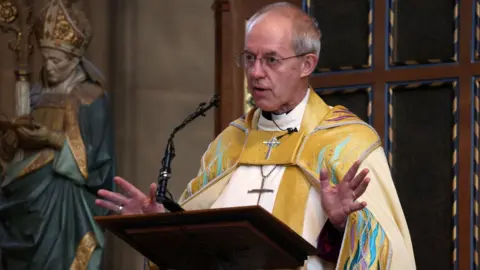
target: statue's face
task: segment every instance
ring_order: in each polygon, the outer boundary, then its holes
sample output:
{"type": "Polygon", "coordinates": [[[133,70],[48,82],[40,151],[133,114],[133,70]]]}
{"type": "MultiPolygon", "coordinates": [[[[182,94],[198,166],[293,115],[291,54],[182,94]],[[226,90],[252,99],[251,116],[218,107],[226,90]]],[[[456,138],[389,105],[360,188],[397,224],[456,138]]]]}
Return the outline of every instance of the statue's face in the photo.
{"type": "Polygon", "coordinates": [[[46,78],[49,84],[54,85],[61,83],[67,79],[73,72],[77,66],[80,60],[78,57],[67,54],[61,51],[49,48],[42,48],[41,51],[44,58],[44,65],[46,78]]]}

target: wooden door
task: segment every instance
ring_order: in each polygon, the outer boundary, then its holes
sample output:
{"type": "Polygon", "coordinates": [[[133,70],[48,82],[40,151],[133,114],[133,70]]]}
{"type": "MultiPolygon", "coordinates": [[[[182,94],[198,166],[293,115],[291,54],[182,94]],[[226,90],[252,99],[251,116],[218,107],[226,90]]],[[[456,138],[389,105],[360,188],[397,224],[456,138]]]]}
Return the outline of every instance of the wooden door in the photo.
{"type": "MultiPolygon", "coordinates": [[[[412,238],[418,269],[478,269],[478,172],[479,92],[480,82],[477,78],[480,74],[480,33],[479,26],[480,0],[449,0],[336,0],[304,0],[291,2],[302,7],[317,19],[323,35],[319,65],[309,83],[329,105],[343,104],[373,126],[382,138],[384,148],[390,164],[393,178],[406,216],[412,238]]],[[[216,89],[221,95],[222,105],[217,114],[216,133],[247,110],[243,71],[235,66],[233,58],[243,50],[245,20],[259,8],[275,1],[263,0],[232,0],[228,1],[216,1],[217,51],[216,89]]]]}

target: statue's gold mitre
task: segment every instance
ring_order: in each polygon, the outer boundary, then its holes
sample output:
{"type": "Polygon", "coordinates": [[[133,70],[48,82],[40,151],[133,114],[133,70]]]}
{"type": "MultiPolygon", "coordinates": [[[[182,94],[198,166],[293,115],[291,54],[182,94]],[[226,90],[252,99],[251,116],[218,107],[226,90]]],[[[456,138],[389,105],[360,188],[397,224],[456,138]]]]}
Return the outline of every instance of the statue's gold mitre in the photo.
{"type": "Polygon", "coordinates": [[[72,5],[61,0],[51,0],[43,10],[35,26],[36,37],[40,47],[57,49],[77,56],[83,56],[83,55],[89,44],[92,35],[91,26],[85,15],[81,10],[73,8],[72,5]]]}

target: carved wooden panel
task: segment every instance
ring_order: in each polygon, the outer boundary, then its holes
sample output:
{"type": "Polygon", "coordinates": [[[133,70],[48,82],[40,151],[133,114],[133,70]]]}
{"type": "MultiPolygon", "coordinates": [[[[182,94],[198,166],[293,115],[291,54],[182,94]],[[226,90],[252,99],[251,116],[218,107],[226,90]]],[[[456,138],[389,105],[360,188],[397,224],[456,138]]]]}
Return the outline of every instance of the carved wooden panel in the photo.
{"type": "Polygon", "coordinates": [[[324,100],[327,105],[332,106],[341,105],[347,108],[359,117],[364,121],[368,123],[372,123],[372,88],[369,86],[360,86],[356,87],[331,88],[321,89],[316,89],[317,94],[324,100]]]}
{"type": "Polygon", "coordinates": [[[331,1],[327,0],[311,0],[310,5],[309,12],[317,21],[322,33],[322,41],[321,56],[317,68],[317,72],[324,72],[340,70],[362,69],[371,67],[372,61],[372,17],[373,7],[372,0],[358,0],[356,1],[344,0],[331,1]]]}
{"type": "Polygon", "coordinates": [[[390,65],[405,65],[448,62],[457,61],[458,55],[458,0],[389,0],[389,61],[390,65]]]}
{"type": "Polygon", "coordinates": [[[480,0],[475,0],[475,8],[474,27],[474,33],[473,37],[474,41],[474,60],[476,60],[476,61],[480,60],[480,0]]]}
{"type": "Polygon", "coordinates": [[[458,229],[455,225],[457,217],[456,200],[459,194],[456,189],[458,173],[457,166],[458,129],[456,111],[458,104],[456,82],[430,82],[426,83],[389,86],[389,91],[388,146],[387,150],[393,178],[408,222],[418,266],[419,269],[450,269],[452,264],[452,251],[457,243],[452,234],[456,234],[458,229]],[[435,258],[435,260],[426,260],[426,258],[435,258]]]}
{"type": "Polygon", "coordinates": [[[473,162],[473,175],[472,179],[473,185],[473,203],[474,207],[473,226],[473,239],[472,243],[473,249],[474,265],[478,269],[479,252],[478,248],[480,244],[480,240],[479,236],[480,232],[480,218],[479,214],[480,192],[479,188],[480,184],[479,180],[480,174],[480,138],[479,134],[480,130],[480,81],[477,77],[474,82],[473,97],[472,109],[473,115],[473,123],[472,123],[474,127],[473,132],[473,154],[472,158],[473,162]]]}

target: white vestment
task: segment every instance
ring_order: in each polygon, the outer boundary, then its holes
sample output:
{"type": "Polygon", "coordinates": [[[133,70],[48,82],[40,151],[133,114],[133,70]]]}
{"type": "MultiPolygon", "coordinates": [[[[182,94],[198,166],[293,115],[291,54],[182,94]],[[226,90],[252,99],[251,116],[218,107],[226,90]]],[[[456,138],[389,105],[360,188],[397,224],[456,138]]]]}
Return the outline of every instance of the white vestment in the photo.
{"type": "MultiPolygon", "coordinates": [[[[365,168],[369,169],[370,182],[366,191],[358,200],[367,202],[367,206],[381,225],[389,240],[390,250],[387,269],[398,270],[406,270],[415,269],[414,255],[407,224],[392,180],[389,166],[382,147],[377,147],[364,158],[358,171],[359,172],[365,168]]],[[[262,172],[259,166],[253,166],[239,165],[231,175],[230,179],[224,177],[226,185],[207,185],[211,191],[198,192],[194,199],[186,197],[197,182],[190,182],[184,196],[189,199],[184,201],[186,209],[222,208],[254,205],[258,204],[270,213],[273,211],[278,190],[285,170],[284,166],[263,166],[263,175],[267,176],[264,180],[263,189],[272,189],[273,193],[248,193],[253,189],[260,189],[262,184],[262,172]],[[208,205],[208,198],[215,193],[219,194],[212,204],[208,205]]],[[[328,218],[321,205],[320,195],[312,184],[309,191],[303,223],[302,237],[316,248],[319,235],[328,218]]],[[[257,126],[258,130],[271,131],[287,130],[287,128],[296,128],[300,131],[302,120],[309,101],[309,97],[312,93],[310,88],[302,102],[287,114],[277,115],[272,115],[273,122],[260,115],[257,126]]],[[[336,269],[335,264],[327,262],[316,256],[310,256],[302,269],[315,270],[336,269]]],[[[362,253],[358,259],[361,266],[362,256],[370,256],[362,253]]],[[[203,173],[208,170],[204,169],[203,173]]]]}
{"type": "MultiPolygon", "coordinates": [[[[263,166],[263,175],[267,175],[271,173],[265,180],[263,189],[272,189],[274,193],[264,193],[259,195],[258,193],[248,193],[249,190],[260,188],[262,180],[262,173],[259,166],[240,166],[233,174],[229,182],[219,197],[211,208],[234,207],[240,206],[257,205],[258,197],[261,196],[259,205],[271,213],[274,205],[277,193],[285,168],[284,166],[271,166],[263,166]]],[[[304,220],[303,238],[316,247],[319,233],[327,219],[321,206],[319,193],[312,187],[308,198],[306,214],[304,220]]],[[[285,130],[288,128],[296,128],[299,130],[308,99],[309,91],[300,104],[287,114],[277,115],[272,114],[272,121],[268,120],[261,115],[258,124],[258,130],[273,131],[285,130]]],[[[334,269],[335,266],[314,256],[309,258],[306,265],[308,270],[334,269]]]]}

